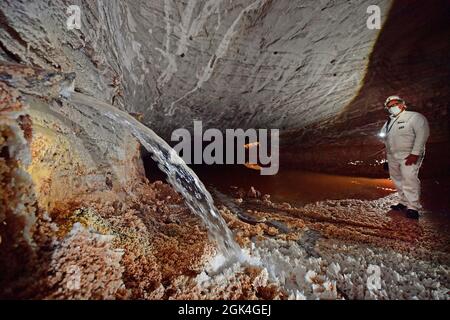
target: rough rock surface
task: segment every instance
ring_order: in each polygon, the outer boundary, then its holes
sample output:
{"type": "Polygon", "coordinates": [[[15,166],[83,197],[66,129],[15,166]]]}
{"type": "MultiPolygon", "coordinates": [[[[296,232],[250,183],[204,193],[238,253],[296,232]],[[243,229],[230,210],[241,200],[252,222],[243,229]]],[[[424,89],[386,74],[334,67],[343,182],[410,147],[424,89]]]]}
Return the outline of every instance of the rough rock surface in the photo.
{"type": "Polygon", "coordinates": [[[82,14],[82,30],[69,31],[65,26],[67,3],[62,1],[48,3],[39,1],[29,4],[25,1],[3,2],[1,9],[5,28],[1,29],[2,46],[8,59],[78,74],[77,86],[83,91],[111,102],[117,94],[114,86],[122,87],[129,111],[143,112],[145,122],[168,136],[174,128],[189,125],[185,119],[200,118],[208,125],[220,128],[266,126],[269,122],[275,127],[299,127],[338,114],[355,95],[368,63],[369,55],[379,32],[366,27],[367,7],[372,4],[380,5],[383,21],[390,7],[390,1],[367,1],[355,3],[345,1],[305,1],[301,2],[262,0],[247,1],[208,1],[91,1],[78,3],[82,14]],[[331,91],[341,94],[327,95],[331,91]]]}
{"type": "Polygon", "coordinates": [[[38,208],[37,201],[31,178],[24,169],[30,160],[28,148],[31,137],[29,133],[31,129],[23,104],[19,101],[18,92],[11,92],[6,85],[0,83],[0,189],[0,246],[1,250],[0,261],[0,272],[2,281],[18,281],[25,272],[32,258],[32,251],[35,244],[32,237],[38,208]]]}
{"type": "Polygon", "coordinates": [[[138,143],[129,133],[97,114],[89,114],[73,108],[53,94],[64,85],[64,75],[24,66],[3,65],[0,73],[7,81],[1,83],[2,95],[1,124],[2,131],[1,238],[2,261],[1,296],[21,298],[81,298],[86,299],[137,298],[161,298],[161,283],[169,286],[173,278],[181,274],[191,274],[201,266],[203,257],[213,254],[215,249],[208,241],[206,232],[175,192],[165,184],[157,183],[150,185],[144,176],[138,143]],[[9,268],[17,262],[22,268],[9,268]],[[28,114],[32,114],[33,124],[28,120],[28,114]],[[43,85],[35,91],[37,85],[43,85]],[[93,125],[93,116],[97,119],[93,125]]]}
{"type": "MultiPolygon", "coordinates": [[[[48,189],[40,187],[40,195],[47,200],[39,209],[32,192],[33,184],[28,173],[21,171],[27,179],[26,188],[15,193],[1,192],[9,197],[1,202],[8,215],[10,199],[25,199],[30,196],[36,210],[29,213],[20,210],[22,217],[15,217],[19,230],[31,230],[22,221],[30,221],[33,232],[15,234],[2,244],[2,253],[13,242],[25,243],[31,261],[21,261],[24,268],[19,270],[20,281],[6,273],[2,274],[1,297],[88,299],[125,299],[134,298],[157,299],[343,299],[379,298],[402,299],[448,299],[449,282],[448,227],[427,220],[419,225],[407,224],[402,217],[385,216],[387,205],[396,199],[391,197],[370,202],[352,200],[318,203],[299,208],[286,204],[271,203],[269,197],[252,188],[247,197],[233,200],[241,210],[245,210],[251,219],[244,220],[225,206],[221,206],[221,213],[245,250],[247,258],[231,265],[223,265],[199,220],[189,212],[182,200],[168,185],[160,182],[150,184],[143,179],[119,185],[128,191],[120,192],[103,188],[87,191],[80,187],[75,201],[63,201],[48,189]],[[369,289],[368,284],[374,266],[380,269],[379,289],[369,289]]],[[[8,262],[2,261],[1,267],[7,271],[11,262],[23,257],[23,250],[9,252],[8,262]]],[[[53,142],[42,148],[57,150],[66,146],[53,142]]],[[[80,181],[87,184],[90,180],[88,172],[80,172],[80,181]]],[[[47,162],[44,153],[37,152],[33,161],[47,162]]],[[[14,123],[4,126],[5,130],[13,127],[20,136],[23,130],[14,123]]],[[[4,165],[6,178],[16,162],[4,165]]],[[[7,179],[1,190],[8,190],[13,184],[7,179]]],[[[26,154],[26,140],[22,139],[23,150],[26,154]]],[[[48,170],[59,172],[58,165],[48,170]]]]}

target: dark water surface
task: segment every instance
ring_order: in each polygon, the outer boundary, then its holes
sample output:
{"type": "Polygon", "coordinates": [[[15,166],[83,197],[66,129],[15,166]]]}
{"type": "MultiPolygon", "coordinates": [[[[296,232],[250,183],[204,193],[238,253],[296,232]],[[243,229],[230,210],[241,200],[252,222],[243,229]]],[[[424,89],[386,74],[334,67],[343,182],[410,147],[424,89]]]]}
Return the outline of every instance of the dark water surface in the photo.
{"type": "MultiPolygon", "coordinates": [[[[345,176],[310,172],[297,169],[285,169],[272,176],[261,176],[257,170],[250,169],[242,165],[220,165],[204,166],[192,166],[192,168],[207,187],[217,189],[226,194],[230,194],[233,186],[248,191],[252,186],[264,194],[270,194],[273,202],[287,202],[294,205],[299,206],[318,201],[329,200],[350,199],[373,200],[386,196],[395,192],[395,187],[389,178],[370,178],[345,176]]],[[[426,210],[436,212],[450,218],[450,177],[441,177],[433,179],[422,180],[422,204],[426,210]]],[[[157,172],[157,168],[145,158],[146,169],[151,181],[164,180],[164,176],[157,172]]]]}
{"type": "MultiPolygon", "coordinates": [[[[205,184],[216,188],[225,193],[230,192],[230,187],[234,186],[249,190],[251,186],[263,193],[270,194],[273,201],[290,203],[299,206],[318,201],[346,199],[375,200],[396,192],[395,187],[391,180],[387,178],[376,179],[372,178],[343,176],[304,171],[296,169],[280,170],[278,174],[271,176],[261,176],[258,171],[249,169],[244,166],[193,166],[194,170],[205,184]]],[[[422,180],[422,204],[426,210],[437,212],[450,217],[450,177],[438,177],[440,178],[422,180]]]]}
{"type": "Polygon", "coordinates": [[[390,179],[377,179],[334,175],[303,171],[299,170],[281,170],[278,174],[271,176],[261,176],[258,171],[249,169],[244,166],[237,167],[237,166],[208,167],[202,166],[194,169],[200,178],[207,186],[210,185],[218,189],[223,192],[229,192],[232,185],[247,190],[252,186],[264,194],[270,194],[273,201],[282,202],[288,202],[295,205],[302,205],[313,202],[325,200],[352,199],[373,200],[388,195],[396,191],[390,179]]]}

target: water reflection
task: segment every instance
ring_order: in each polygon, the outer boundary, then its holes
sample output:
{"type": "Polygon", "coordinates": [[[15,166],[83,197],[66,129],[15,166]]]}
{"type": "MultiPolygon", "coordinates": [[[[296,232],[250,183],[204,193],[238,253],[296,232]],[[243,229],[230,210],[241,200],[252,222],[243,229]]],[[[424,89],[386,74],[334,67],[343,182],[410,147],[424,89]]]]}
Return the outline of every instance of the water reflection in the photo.
{"type": "Polygon", "coordinates": [[[396,191],[393,184],[389,179],[378,179],[341,176],[295,170],[281,170],[277,175],[269,176],[261,176],[257,171],[246,168],[242,166],[235,166],[209,167],[194,167],[194,169],[199,176],[205,183],[213,186],[224,192],[228,192],[231,186],[236,186],[247,190],[252,186],[263,193],[270,194],[273,201],[282,202],[287,202],[299,206],[313,202],[325,200],[352,199],[374,200],[388,195],[396,191]]]}

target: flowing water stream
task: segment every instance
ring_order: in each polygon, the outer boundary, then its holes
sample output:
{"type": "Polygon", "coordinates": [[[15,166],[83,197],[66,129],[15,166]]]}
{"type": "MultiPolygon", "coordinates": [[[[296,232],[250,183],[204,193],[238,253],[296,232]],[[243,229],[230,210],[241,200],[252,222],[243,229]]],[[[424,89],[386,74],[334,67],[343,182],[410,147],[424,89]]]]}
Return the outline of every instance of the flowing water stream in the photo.
{"type": "Polygon", "coordinates": [[[152,158],[157,162],[159,167],[167,176],[168,181],[184,198],[187,204],[194,214],[198,215],[204,223],[212,240],[217,243],[219,252],[227,259],[237,258],[241,257],[241,249],[234,239],[231,231],[228,227],[218,211],[215,207],[211,195],[197,176],[168,144],[154,132],[127,113],[122,111],[111,105],[80,93],[74,92],[70,94],[69,101],[77,107],[91,108],[100,114],[126,127],[140,142],[151,154],[152,158]]]}

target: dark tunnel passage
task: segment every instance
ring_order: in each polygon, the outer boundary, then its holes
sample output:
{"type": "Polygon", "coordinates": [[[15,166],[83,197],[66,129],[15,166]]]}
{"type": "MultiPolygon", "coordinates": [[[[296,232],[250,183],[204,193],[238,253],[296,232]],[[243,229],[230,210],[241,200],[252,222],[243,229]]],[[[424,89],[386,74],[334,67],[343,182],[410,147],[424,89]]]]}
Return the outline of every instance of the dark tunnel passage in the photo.
{"type": "Polygon", "coordinates": [[[361,87],[357,95],[339,116],[313,125],[304,129],[285,132],[281,139],[282,145],[281,151],[284,155],[286,165],[324,172],[380,177],[387,176],[380,165],[375,165],[375,160],[383,158],[379,155],[372,156],[383,147],[376,135],[387,117],[387,113],[383,110],[383,103],[387,96],[397,94],[406,100],[410,110],[422,112],[430,122],[431,132],[427,146],[426,157],[421,172],[422,177],[438,177],[450,175],[450,83],[450,41],[439,41],[439,39],[450,39],[450,2],[445,0],[429,1],[399,1],[394,2],[369,58],[369,64],[361,87]],[[348,164],[355,161],[362,162],[356,166],[348,164]]]}

